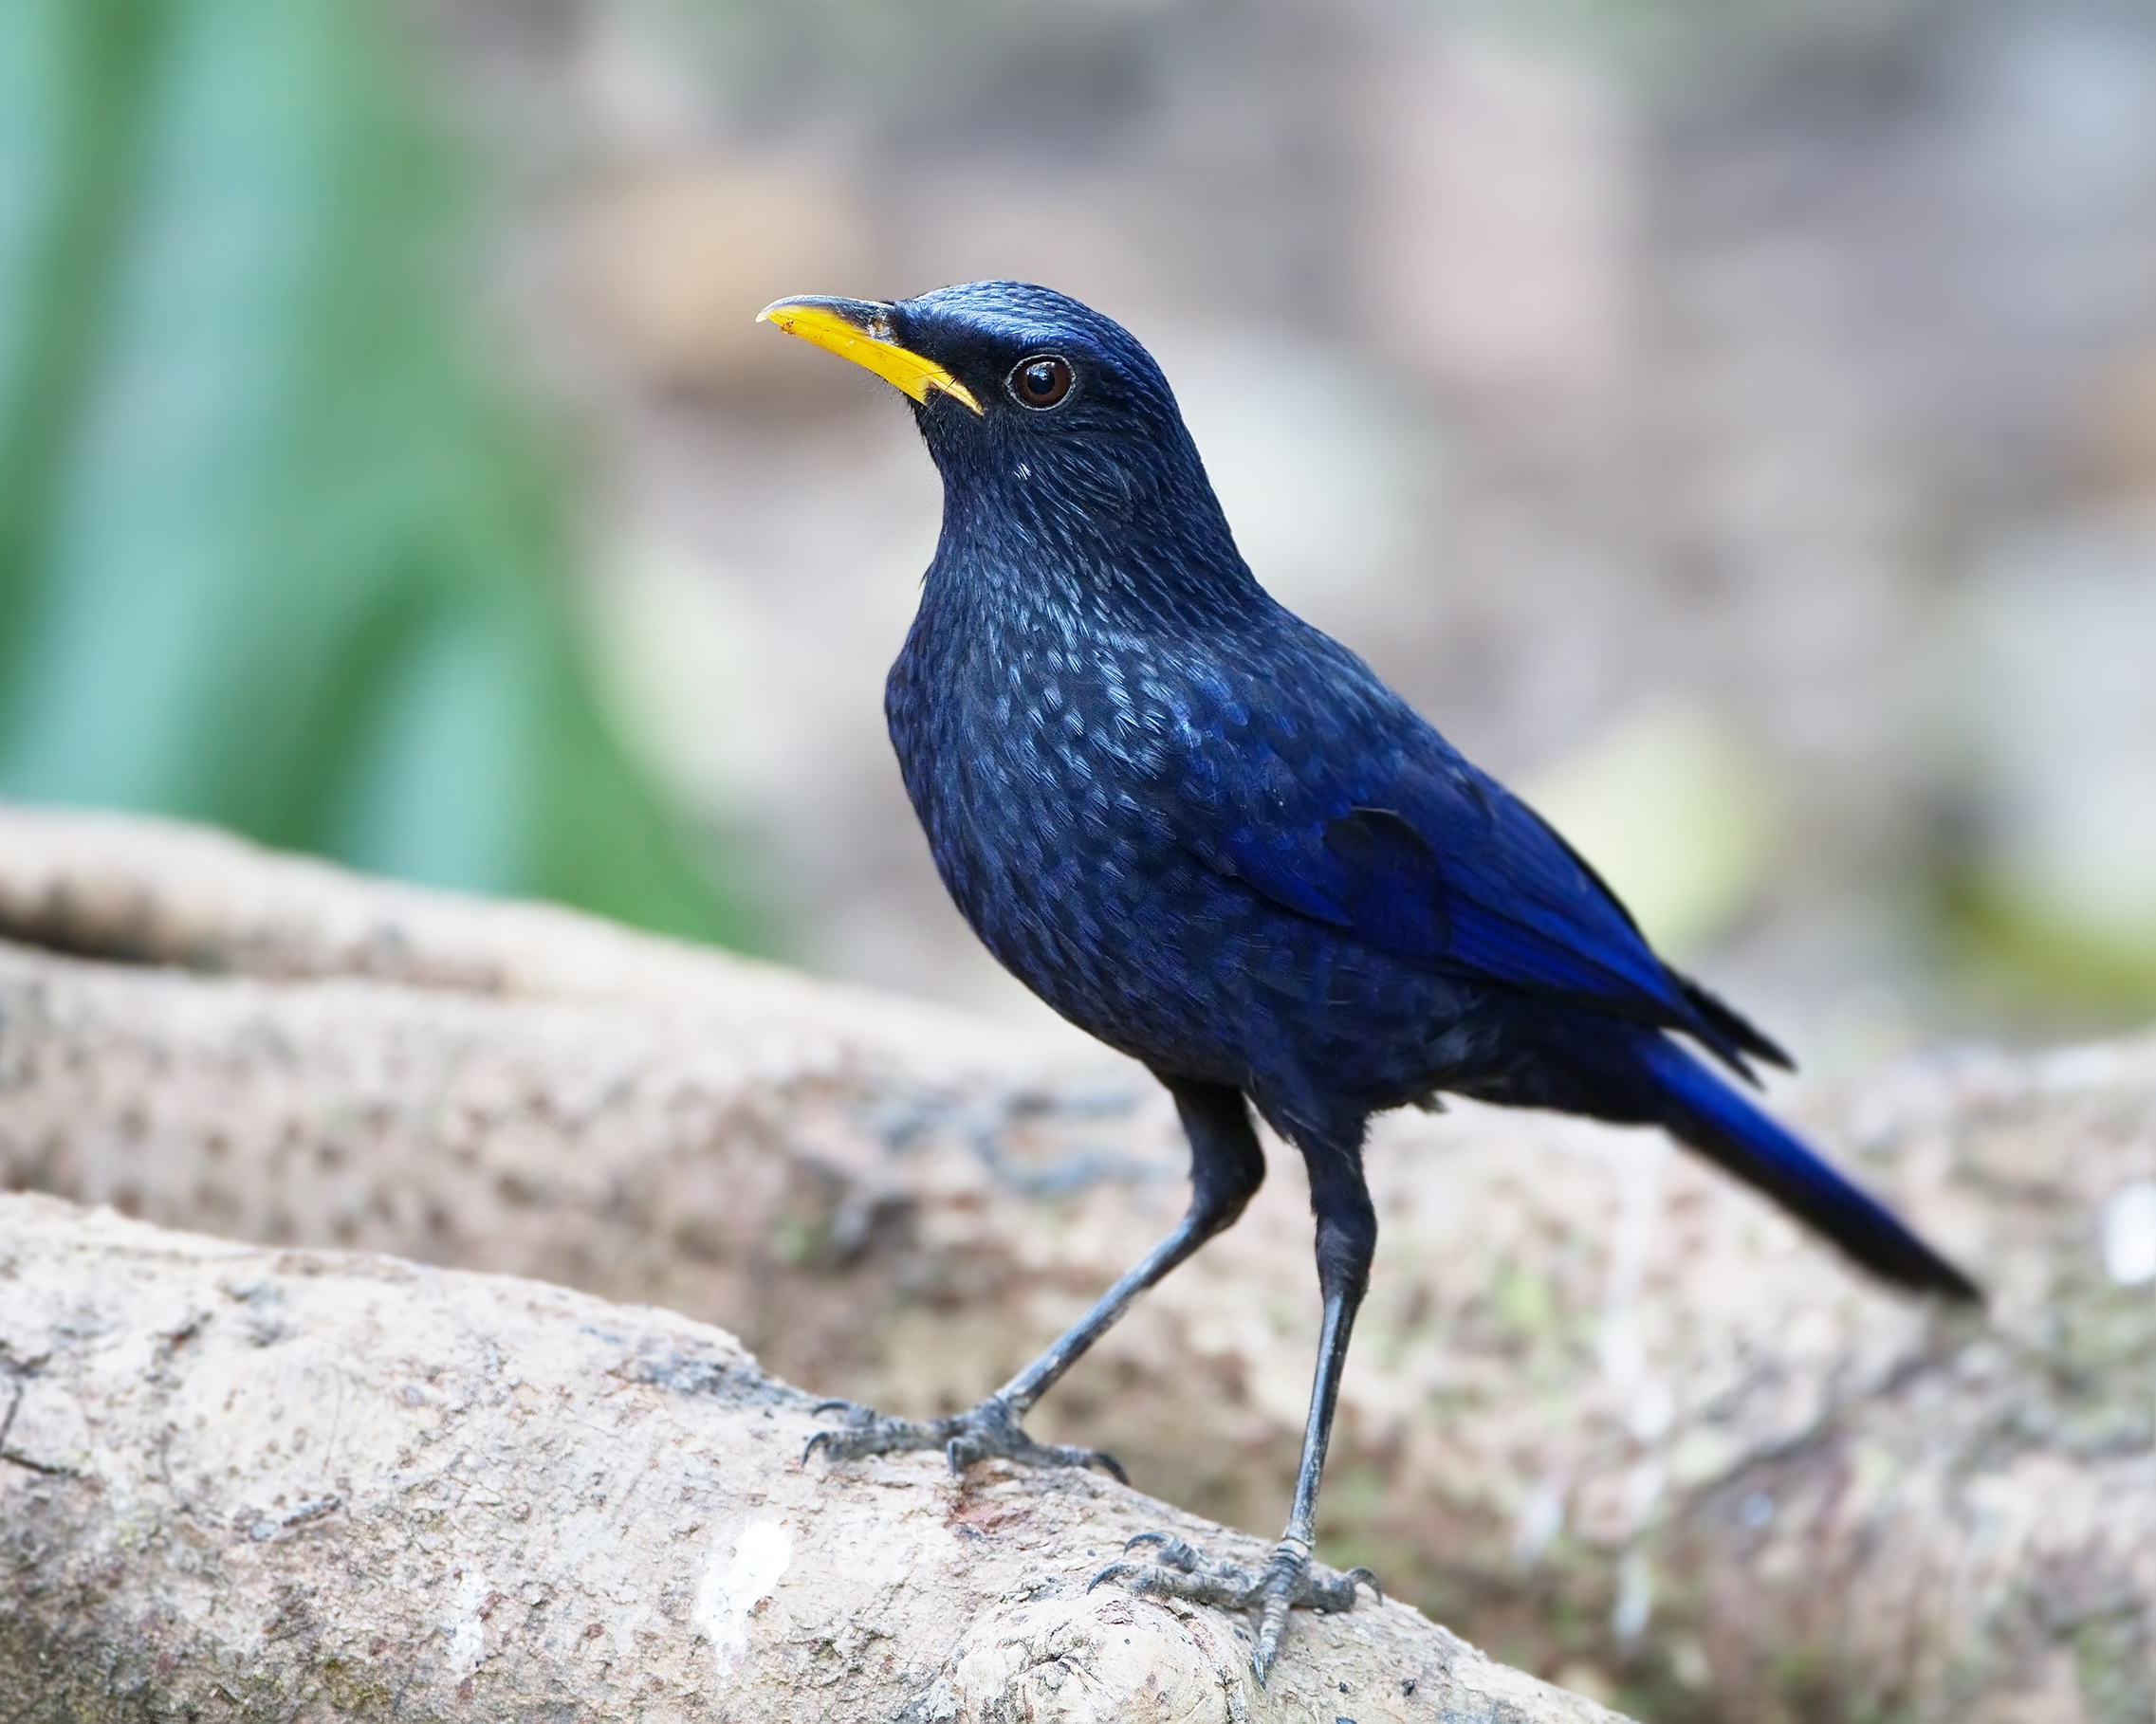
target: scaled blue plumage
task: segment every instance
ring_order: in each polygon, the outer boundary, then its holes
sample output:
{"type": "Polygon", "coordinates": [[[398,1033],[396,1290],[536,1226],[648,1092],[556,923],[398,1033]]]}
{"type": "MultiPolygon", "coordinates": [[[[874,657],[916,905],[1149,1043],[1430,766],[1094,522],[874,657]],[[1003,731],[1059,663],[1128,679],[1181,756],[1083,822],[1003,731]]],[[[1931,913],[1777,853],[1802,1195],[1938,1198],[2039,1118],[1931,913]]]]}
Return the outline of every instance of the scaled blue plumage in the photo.
{"type": "Polygon", "coordinates": [[[1363,1574],[1325,1575],[1311,1563],[1314,1510],[1349,1332],[1367,1284],[1377,1224],[1360,1165],[1371,1114],[1448,1093],[1665,1128],[1798,1216],[1874,1273],[1909,1287],[1972,1299],[1967,1278],[1676,1040],[1686,1037],[1736,1073],[1785,1056],[1743,1018],[1657,958],[1608,887],[1534,812],[1467,762],[1356,656],[1269,598],[1244,563],[1164,378],[1142,346],[1113,321],[1049,289],[994,282],[946,289],[900,303],[791,301],[775,307],[855,358],[868,340],[905,349],[900,386],[940,368],[953,389],[921,385],[915,417],[945,481],[944,525],[916,617],[886,688],[888,723],[908,791],[949,891],[989,950],[1060,1013],[1153,1069],[1174,1095],[1192,1147],[1193,1201],[1181,1225],[1023,1372],[968,1414],[921,1423],[867,1414],[811,1441],[837,1458],[939,1445],[956,1468],[991,1454],[1035,1463],[1113,1465],[1102,1457],[1034,1443],[1018,1421],[1136,1296],[1236,1218],[1263,1175],[1249,1106],[1301,1150],[1310,1177],[1325,1326],[1293,1513],[1263,1571],[1213,1563],[1163,1534],[1157,1563],[1117,1562],[1102,1572],[1136,1589],[1263,1612],[1253,1660],[1263,1678],[1291,1605],[1347,1609],[1363,1574]]]}
{"type": "Polygon", "coordinates": [[[1600,878],[1528,807],[1465,761],[1354,654],[1271,600],[1242,559],[1164,377],[1127,331],[1066,297],[1018,284],[977,284],[930,294],[894,308],[894,339],[948,365],[992,406],[980,416],[937,394],[915,410],[946,485],[945,523],[917,618],[888,685],[888,719],[907,785],[951,895],[996,956],[1067,1018],[1160,1071],[1237,1087],[1288,1137],[1356,1142],[1368,1113],[1445,1091],[1666,1126],[1785,1203],[1879,1274],[1913,1285],[1966,1295],[1967,1280],[1824,1165],[1795,1180],[1798,1144],[1667,1040],[1683,1033],[1740,1071],[1748,1056],[1786,1063],[1772,1041],[1658,959],[1600,878]],[[1002,404],[1004,373],[1021,357],[1048,349],[1070,358],[1079,386],[1056,414],[1027,413],[1002,404]]]}

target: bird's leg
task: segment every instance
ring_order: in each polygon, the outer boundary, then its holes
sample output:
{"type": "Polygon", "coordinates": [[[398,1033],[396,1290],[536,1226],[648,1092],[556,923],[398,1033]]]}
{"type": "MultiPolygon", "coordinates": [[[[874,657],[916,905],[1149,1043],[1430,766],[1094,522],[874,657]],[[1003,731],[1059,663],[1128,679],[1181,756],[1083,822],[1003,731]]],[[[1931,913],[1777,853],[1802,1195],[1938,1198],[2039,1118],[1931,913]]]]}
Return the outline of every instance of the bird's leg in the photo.
{"type": "Polygon", "coordinates": [[[966,1413],[931,1421],[895,1420],[839,1401],[822,1404],[851,1410],[847,1425],[813,1434],[803,1453],[803,1461],[820,1449],[836,1460],[907,1450],[943,1449],[954,1473],[993,1455],[1033,1465],[1097,1466],[1124,1479],[1123,1470],[1112,1458],[1097,1451],[1035,1442],[1021,1427],[1022,1418],[1085,1351],[1122,1317],[1134,1300],[1237,1219],[1263,1180],[1264,1164],[1245,1102],[1236,1089],[1166,1078],[1191,1146],[1192,1200],[1177,1227],[1116,1281],[1081,1318],[994,1394],[966,1413]]]}
{"type": "Polygon", "coordinates": [[[1315,1510],[1354,1320],[1366,1290],[1375,1240],[1375,1218],[1354,1147],[1305,1146],[1317,1220],[1317,1256],[1323,1308],[1321,1338],[1292,1511],[1282,1537],[1262,1568],[1204,1557],[1183,1541],[1160,1532],[1138,1533],[1125,1549],[1150,1544],[1159,1548],[1151,1564],[1121,1558],[1097,1573],[1091,1585],[1116,1579],[1132,1591],[1261,1613],[1253,1663],[1262,1685],[1275,1660],[1289,1610],[1298,1605],[1334,1613],[1353,1608],[1358,1582],[1377,1591],[1375,1577],[1366,1568],[1337,1573],[1312,1563],[1315,1510]]]}

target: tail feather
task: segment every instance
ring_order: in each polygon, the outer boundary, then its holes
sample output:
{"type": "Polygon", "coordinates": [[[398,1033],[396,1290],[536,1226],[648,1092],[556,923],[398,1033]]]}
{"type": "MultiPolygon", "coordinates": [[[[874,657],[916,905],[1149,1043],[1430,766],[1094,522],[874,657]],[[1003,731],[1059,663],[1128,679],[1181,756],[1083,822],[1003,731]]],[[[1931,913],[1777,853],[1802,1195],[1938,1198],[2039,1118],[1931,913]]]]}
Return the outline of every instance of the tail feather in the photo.
{"type": "Polygon", "coordinates": [[[1837,1172],[1809,1147],[1668,1038],[1657,1036],[1644,1041],[1641,1051],[1658,1091],[1661,1122],[1684,1142],[1773,1199],[1873,1273],[1894,1283],[1980,1304],[1983,1294],[1969,1278],[1931,1249],[1889,1210],[1837,1172]]]}
{"type": "MultiPolygon", "coordinates": [[[[1731,1050],[1741,1056],[1759,1059],[1791,1072],[1796,1066],[1789,1054],[1747,1019],[1701,984],[1673,969],[1669,974],[1686,1000],[1713,1035],[1717,1054],[1729,1060],[1731,1050]]],[[[1729,1062],[1750,1081],[1753,1075],[1741,1057],[1729,1062]]]]}

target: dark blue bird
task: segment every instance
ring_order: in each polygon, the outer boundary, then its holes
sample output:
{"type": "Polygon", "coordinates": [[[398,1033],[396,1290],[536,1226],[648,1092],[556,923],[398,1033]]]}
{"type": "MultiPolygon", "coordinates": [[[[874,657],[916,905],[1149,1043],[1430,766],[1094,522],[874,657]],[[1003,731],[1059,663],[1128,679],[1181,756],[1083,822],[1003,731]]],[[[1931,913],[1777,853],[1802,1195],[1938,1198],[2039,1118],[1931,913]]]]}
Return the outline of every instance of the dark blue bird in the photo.
{"type": "Polygon", "coordinates": [[[1447,1093],[1663,1128],[1797,1216],[1878,1276],[1912,1289],[1975,1300],[1972,1283],[1714,1071],[1694,1048],[1740,1077],[1784,1054],[1738,1014],[1660,960],[1594,870],[1523,803],[1469,763],[1351,651],[1271,600],[1243,560],[1165,378],[1136,339],[1091,308],[1038,285],[985,282],[898,302],[783,300],[764,316],[876,372],[906,391],[946,488],[942,530],[917,616],[887,686],[887,717],[906,785],[951,897],[995,956],[1066,1018],[1147,1065],[1172,1093],[1191,1145],[1193,1199],[1182,1222],[1039,1360],[969,1414],[917,1423],[866,1413],[811,1441],[837,1458],[937,1445],[957,1468],[984,1457],[1114,1467],[1103,1456],[1035,1443],[1019,1426],[1024,1412],[1141,1293],[1237,1218],[1263,1178],[1251,1109],[1302,1153],[1309,1170],[1324,1327],[1293,1513],[1270,1564],[1258,1571],[1207,1559],[1175,1539],[1104,1571],[1134,1588],[1262,1611],[1256,1663],[1264,1677],[1291,1605],[1347,1609],[1364,1574],[1334,1575],[1310,1562],[1315,1502],[1350,1330],[1369,1278],[1376,1224],[1360,1161],[1370,1115],[1447,1093]]]}

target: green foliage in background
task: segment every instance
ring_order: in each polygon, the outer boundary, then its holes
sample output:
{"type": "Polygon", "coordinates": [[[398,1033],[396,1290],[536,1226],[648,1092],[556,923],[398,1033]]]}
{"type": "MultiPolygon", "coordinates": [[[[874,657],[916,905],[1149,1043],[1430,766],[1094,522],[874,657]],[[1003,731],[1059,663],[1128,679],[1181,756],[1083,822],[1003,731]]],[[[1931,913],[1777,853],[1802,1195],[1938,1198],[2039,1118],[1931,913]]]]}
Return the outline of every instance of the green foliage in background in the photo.
{"type": "Polygon", "coordinates": [[[371,0],[9,0],[0,7],[0,796],[135,809],[215,821],[267,842],[437,885],[554,898],[663,930],[740,944],[743,918],[606,730],[579,649],[569,581],[573,487],[484,373],[456,242],[465,213],[454,153],[425,115],[386,9],[371,0]]]}

